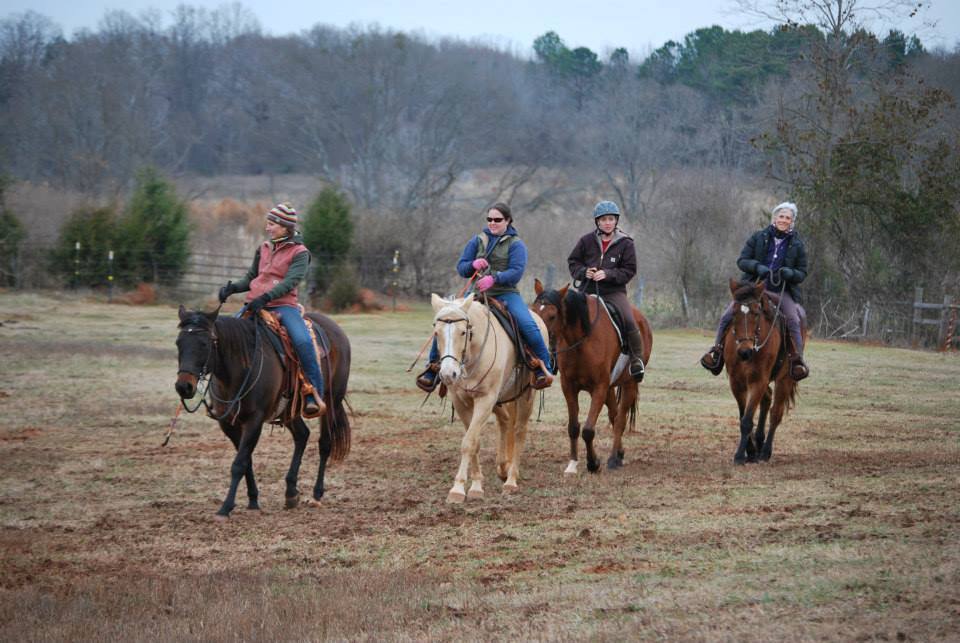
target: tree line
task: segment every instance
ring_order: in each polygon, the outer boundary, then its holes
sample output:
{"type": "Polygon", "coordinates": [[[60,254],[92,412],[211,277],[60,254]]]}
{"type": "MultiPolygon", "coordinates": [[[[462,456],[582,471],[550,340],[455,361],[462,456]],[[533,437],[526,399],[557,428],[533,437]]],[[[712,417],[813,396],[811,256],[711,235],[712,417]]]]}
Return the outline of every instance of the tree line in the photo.
{"type": "Polygon", "coordinates": [[[636,232],[657,240],[648,250],[684,308],[717,287],[718,254],[736,252],[743,231],[763,216],[741,203],[745,192],[758,189],[796,199],[814,260],[808,306],[814,316],[838,324],[865,301],[901,297],[919,281],[931,291],[960,288],[958,114],[960,51],[927,51],[918,38],[896,30],[873,35],[846,8],[856,1],[772,2],[785,12],[777,28],[747,32],[707,26],[659,48],[642,60],[632,60],[626,46],[601,55],[549,31],[535,40],[531,59],[478,42],[425,38],[387,29],[315,26],[295,35],[265,36],[254,17],[238,4],[211,11],[181,4],[168,20],[108,11],[98,28],[64,37],[54,22],[32,11],[0,20],[0,166],[12,179],[42,181],[91,194],[125,196],[135,187],[137,169],[150,165],[169,175],[309,173],[342,193],[354,208],[354,217],[382,221],[378,234],[357,235],[368,251],[395,247],[398,237],[417,274],[416,291],[433,287],[426,269],[446,244],[443,226],[462,222],[463,199],[462,187],[474,173],[492,169],[482,199],[510,201],[519,211],[531,214],[582,207],[576,195],[601,193],[617,199],[636,232]],[[812,20],[800,10],[811,5],[824,9],[812,20]]]}

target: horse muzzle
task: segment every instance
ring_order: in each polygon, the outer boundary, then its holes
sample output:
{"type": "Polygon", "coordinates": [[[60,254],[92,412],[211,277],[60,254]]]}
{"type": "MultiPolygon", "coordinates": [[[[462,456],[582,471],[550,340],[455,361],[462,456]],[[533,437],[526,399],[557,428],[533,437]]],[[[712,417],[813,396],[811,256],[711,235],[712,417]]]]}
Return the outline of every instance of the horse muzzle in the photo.
{"type": "Polygon", "coordinates": [[[192,374],[184,372],[178,373],[178,376],[175,385],[175,389],[180,397],[183,399],[191,399],[196,395],[198,379],[192,374]]]}
{"type": "Polygon", "coordinates": [[[751,360],[755,353],[754,349],[751,347],[747,348],[738,348],[737,353],[740,360],[745,362],[751,360]]]}
{"type": "Polygon", "coordinates": [[[462,365],[446,362],[440,367],[439,376],[441,380],[447,387],[451,387],[456,381],[462,377],[462,365]]]}

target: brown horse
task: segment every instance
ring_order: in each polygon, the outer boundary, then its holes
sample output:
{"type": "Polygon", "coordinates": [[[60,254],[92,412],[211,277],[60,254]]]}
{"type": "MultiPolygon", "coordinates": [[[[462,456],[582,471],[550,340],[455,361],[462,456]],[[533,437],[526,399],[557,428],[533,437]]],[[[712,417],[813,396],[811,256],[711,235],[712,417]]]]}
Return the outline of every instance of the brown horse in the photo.
{"type": "MultiPolygon", "coordinates": [[[[181,305],[179,312],[179,334],[177,340],[179,369],[175,387],[182,400],[194,398],[200,380],[210,375],[208,394],[213,403],[202,402],[238,451],[231,467],[231,485],[217,516],[226,518],[234,508],[237,490],[241,477],[247,481],[248,509],[259,509],[258,491],[254,476],[252,454],[260,437],[263,423],[276,417],[281,412],[285,392],[282,386],[284,366],[269,340],[262,322],[230,317],[218,318],[219,309],[211,313],[185,310],[181,305]]],[[[342,329],[329,317],[309,313],[309,318],[329,339],[329,357],[320,363],[326,385],[327,412],[322,416],[319,442],[320,462],[312,497],[318,503],[324,492],[324,476],[328,457],[336,461],[346,457],[350,447],[350,427],[344,404],[350,367],[350,344],[342,329]]],[[[302,417],[296,416],[287,426],[294,439],[294,453],[286,478],[285,506],[293,509],[299,502],[297,483],[300,464],[311,432],[302,417]]]]}
{"type": "MultiPolygon", "coordinates": [[[[586,450],[588,471],[596,472],[600,467],[593,445],[596,422],[605,403],[613,434],[613,445],[607,463],[609,470],[623,466],[624,451],[622,441],[629,414],[631,426],[635,420],[638,384],[629,374],[627,355],[621,354],[621,343],[611,318],[596,296],[588,296],[564,286],[561,290],[545,290],[540,281],[535,280],[536,297],[532,309],[544,320],[556,352],[562,387],[568,410],[568,434],[570,441],[570,460],[564,473],[576,475],[578,460],[578,438],[582,435],[586,450]],[[582,431],[579,422],[579,405],[578,396],[581,391],[587,391],[592,399],[582,431]]],[[[643,363],[648,363],[652,346],[652,333],[648,322],[640,311],[633,307],[633,313],[643,338],[643,363]]]]}
{"type": "Polygon", "coordinates": [[[733,319],[724,338],[724,358],[730,386],[739,408],[741,437],[734,458],[735,464],[769,460],[772,455],[775,432],[785,414],[795,403],[797,384],[790,376],[786,356],[785,329],[776,296],[765,292],[762,283],[742,282],[730,279],[730,288],[735,304],[733,319]],[[753,419],[759,406],[759,418],[754,430],[753,419]],[[765,424],[769,412],[769,431],[765,434],[765,424]]]}

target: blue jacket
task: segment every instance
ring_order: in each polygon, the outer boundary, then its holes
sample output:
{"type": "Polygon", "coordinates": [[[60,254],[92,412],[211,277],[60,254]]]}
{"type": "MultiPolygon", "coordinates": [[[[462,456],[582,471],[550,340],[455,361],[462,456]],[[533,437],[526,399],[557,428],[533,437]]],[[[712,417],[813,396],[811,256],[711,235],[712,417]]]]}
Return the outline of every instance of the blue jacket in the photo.
{"type": "MultiPolygon", "coordinates": [[[[494,276],[495,285],[505,289],[515,289],[524,273],[527,261],[527,249],[514,227],[510,225],[501,237],[496,237],[485,227],[482,233],[486,235],[487,256],[493,252],[497,244],[507,237],[516,237],[509,246],[507,267],[503,270],[490,273],[494,276]]],[[[458,261],[457,270],[460,275],[465,278],[471,277],[475,273],[471,263],[479,257],[479,234],[470,239],[464,248],[458,261]]]]}

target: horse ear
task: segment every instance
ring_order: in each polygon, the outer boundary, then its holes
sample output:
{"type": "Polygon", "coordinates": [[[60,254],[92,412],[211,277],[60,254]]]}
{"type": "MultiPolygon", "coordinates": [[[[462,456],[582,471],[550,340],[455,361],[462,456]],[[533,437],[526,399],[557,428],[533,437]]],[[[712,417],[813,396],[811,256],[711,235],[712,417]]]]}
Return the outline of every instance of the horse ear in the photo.
{"type": "Polygon", "coordinates": [[[736,292],[739,287],[739,282],[733,278],[730,278],[729,283],[730,290],[732,295],[735,295],[736,292]]]}
{"type": "Polygon", "coordinates": [[[761,281],[755,285],[754,290],[755,294],[758,299],[762,299],[762,296],[764,292],[764,283],[765,282],[761,281]]]}
{"type": "Polygon", "coordinates": [[[187,315],[187,309],[181,304],[179,305],[178,315],[181,322],[185,321],[185,319],[187,315]]]}
{"type": "Polygon", "coordinates": [[[431,293],[431,304],[434,310],[434,311],[438,311],[443,307],[444,303],[444,299],[435,293],[431,293]]]}
{"type": "Polygon", "coordinates": [[[568,291],[569,287],[569,282],[568,284],[558,291],[559,296],[561,301],[564,299],[568,291]]]}
{"type": "Polygon", "coordinates": [[[463,301],[461,307],[464,311],[468,310],[474,301],[475,293],[472,293],[466,297],[463,301]]]}
{"type": "Polygon", "coordinates": [[[539,278],[535,278],[534,287],[535,292],[538,296],[544,292],[544,289],[542,284],[539,278]]]}
{"type": "Polygon", "coordinates": [[[219,313],[219,308],[213,311],[208,313],[204,313],[204,315],[211,323],[215,322],[218,317],[219,313]]]}

